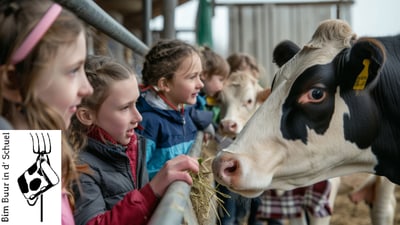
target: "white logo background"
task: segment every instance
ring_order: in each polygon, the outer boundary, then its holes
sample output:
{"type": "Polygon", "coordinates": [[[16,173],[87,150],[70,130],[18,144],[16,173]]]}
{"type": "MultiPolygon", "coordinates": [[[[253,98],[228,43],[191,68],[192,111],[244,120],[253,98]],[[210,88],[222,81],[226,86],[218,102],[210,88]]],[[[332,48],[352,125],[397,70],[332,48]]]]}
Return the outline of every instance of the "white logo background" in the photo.
{"type": "Polygon", "coordinates": [[[0,214],[0,218],[1,224],[19,225],[23,224],[42,225],[56,225],[61,224],[61,130],[0,130],[0,214]],[[40,138],[42,134],[49,135],[51,142],[51,153],[47,154],[51,168],[59,178],[59,182],[54,186],[42,193],[43,203],[40,196],[34,206],[30,206],[22,193],[18,183],[18,178],[31,166],[36,162],[38,155],[34,153],[31,134],[35,135],[38,134],[40,138]]]}

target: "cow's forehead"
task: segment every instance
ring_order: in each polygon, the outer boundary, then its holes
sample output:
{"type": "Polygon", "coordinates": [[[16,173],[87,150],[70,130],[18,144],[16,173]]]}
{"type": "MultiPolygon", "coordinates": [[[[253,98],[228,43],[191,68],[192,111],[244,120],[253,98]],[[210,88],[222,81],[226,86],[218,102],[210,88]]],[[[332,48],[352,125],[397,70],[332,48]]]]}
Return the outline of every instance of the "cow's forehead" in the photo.
{"type": "Polygon", "coordinates": [[[293,83],[299,75],[300,75],[308,68],[314,65],[321,64],[326,64],[332,61],[339,52],[340,52],[345,48],[350,48],[353,40],[355,40],[356,36],[352,31],[349,25],[345,21],[331,20],[327,20],[322,22],[313,35],[311,41],[304,45],[302,49],[290,60],[277,71],[274,85],[279,86],[282,82],[286,81],[289,85],[293,83]]]}
{"type": "Polygon", "coordinates": [[[248,95],[255,95],[258,90],[258,89],[253,87],[257,86],[257,81],[250,73],[243,71],[239,71],[232,73],[225,82],[224,86],[221,92],[221,95],[224,96],[239,97],[247,94],[248,95]]]}

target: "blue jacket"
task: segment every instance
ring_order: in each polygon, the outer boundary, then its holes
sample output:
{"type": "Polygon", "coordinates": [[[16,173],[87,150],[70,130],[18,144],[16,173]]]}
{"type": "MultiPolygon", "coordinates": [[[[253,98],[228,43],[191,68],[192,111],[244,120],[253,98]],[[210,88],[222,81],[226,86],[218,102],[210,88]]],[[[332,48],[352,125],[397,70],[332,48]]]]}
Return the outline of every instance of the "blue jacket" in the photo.
{"type": "Polygon", "coordinates": [[[146,138],[146,161],[150,179],[162,168],[165,162],[181,154],[188,154],[196,137],[197,131],[206,127],[202,127],[210,124],[213,115],[198,114],[192,106],[187,106],[183,112],[171,109],[155,92],[149,90],[141,94],[136,105],[143,118],[141,125],[143,129],[137,129],[137,132],[146,138]]]}

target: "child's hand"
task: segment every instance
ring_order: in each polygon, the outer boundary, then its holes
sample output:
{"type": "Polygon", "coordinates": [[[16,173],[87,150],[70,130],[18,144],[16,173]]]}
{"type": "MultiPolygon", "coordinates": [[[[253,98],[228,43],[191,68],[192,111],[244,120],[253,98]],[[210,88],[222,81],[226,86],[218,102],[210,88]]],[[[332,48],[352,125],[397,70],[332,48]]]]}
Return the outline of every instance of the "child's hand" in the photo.
{"type": "Polygon", "coordinates": [[[155,176],[150,182],[150,185],[154,193],[159,196],[163,196],[166,190],[171,183],[178,180],[183,181],[191,185],[194,183],[189,173],[189,171],[197,173],[199,170],[199,165],[198,160],[194,158],[186,155],[180,155],[170,160],[165,163],[163,167],[155,176]]]}

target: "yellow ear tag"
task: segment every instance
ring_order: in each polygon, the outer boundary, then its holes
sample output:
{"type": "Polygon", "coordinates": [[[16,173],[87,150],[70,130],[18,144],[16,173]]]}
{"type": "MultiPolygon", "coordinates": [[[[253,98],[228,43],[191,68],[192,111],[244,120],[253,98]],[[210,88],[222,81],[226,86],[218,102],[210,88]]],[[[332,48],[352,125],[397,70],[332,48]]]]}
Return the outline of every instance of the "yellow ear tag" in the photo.
{"type": "Polygon", "coordinates": [[[363,90],[365,88],[369,73],[368,75],[369,68],[370,62],[370,60],[368,59],[364,59],[363,62],[364,67],[363,69],[357,77],[353,87],[353,90],[363,90]]]}

